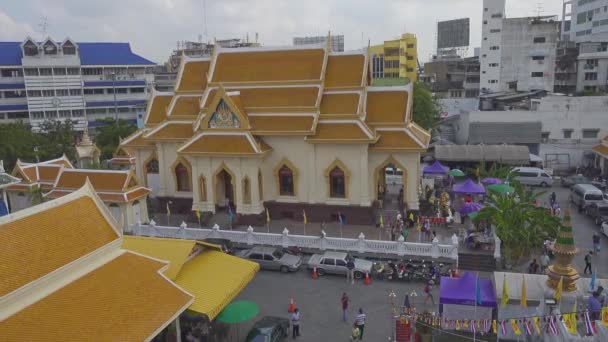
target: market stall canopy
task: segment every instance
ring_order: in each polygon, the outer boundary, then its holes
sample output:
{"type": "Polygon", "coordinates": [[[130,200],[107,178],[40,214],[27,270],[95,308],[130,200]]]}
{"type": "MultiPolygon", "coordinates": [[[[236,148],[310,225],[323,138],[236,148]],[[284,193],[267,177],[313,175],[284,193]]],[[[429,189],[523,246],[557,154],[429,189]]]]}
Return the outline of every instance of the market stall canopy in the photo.
{"type": "MultiPolygon", "coordinates": [[[[470,272],[465,272],[463,276],[459,278],[442,277],[440,284],[440,304],[454,304],[475,306],[476,297],[477,275],[470,272]]],[[[494,286],[490,279],[483,278],[479,277],[479,284],[481,295],[481,303],[477,306],[488,307],[496,307],[496,298],[494,286]]]]}
{"type": "Polygon", "coordinates": [[[221,322],[230,324],[239,323],[249,320],[255,317],[259,313],[259,309],[258,305],[254,302],[247,300],[238,300],[231,303],[218,315],[217,320],[221,322]]]}
{"type": "Polygon", "coordinates": [[[530,161],[530,154],[527,146],[511,145],[439,145],[435,146],[434,154],[435,160],[448,161],[474,162],[485,161],[499,162],[507,164],[528,164],[530,161]]]}
{"type": "Polygon", "coordinates": [[[447,174],[449,170],[449,168],[443,165],[438,161],[435,161],[434,163],[424,168],[423,171],[424,174],[447,174]]]}
{"type": "Polygon", "coordinates": [[[502,184],[503,182],[502,180],[498,178],[489,177],[487,178],[483,178],[481,181],[481,183],[487,185],[498,184],[502,184]]]}
{"type": "Polygon", "coordinates": [[[474,183],[471,179],[467,179],[464,183],[455,184],[453,188],[453,192],[455,193],[474,194],[484,194],[485,190],[483,186],[479,184],[474,183]]]}
{"type": "Polygon", "coordinates": [[[482,204],[473,202],[468,202],[461,206],[458,210],[458,212],[462,215],[469,215],[473,213],[475,213],[479,211],[484,207],[482,204]]]}
{"type": "Polygon", "coordinates": [[[486,188],[491,192],[502,194],[515,192],[513,191],[515,190],[513,187],[506,184],[492,184],[494,185],[490,185],[486,188]]]}
{"type": "Polygon", "coordinates": [[[455,177],[461,177],[465,176],[465,173],[462,171],[458,169],[453,169],[448,172],[448,175],[455,177]]]}

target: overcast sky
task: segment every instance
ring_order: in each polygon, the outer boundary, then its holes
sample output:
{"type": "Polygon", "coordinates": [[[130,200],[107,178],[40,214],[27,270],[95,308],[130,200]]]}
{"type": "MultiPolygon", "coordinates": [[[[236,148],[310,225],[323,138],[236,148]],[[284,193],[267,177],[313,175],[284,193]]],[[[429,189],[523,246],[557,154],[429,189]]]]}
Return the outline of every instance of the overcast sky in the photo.
{"type": "MultiPolygon", "coordinates": [[[[436,21],[469,17],[471,21],[471,49],[480,45],[482,0],[206,0],[206,23],[208,40],[236,37],[254,39],[256,31],[262,45],[291,45],[293,36],[326,35],[328,31],[345,36],[345,48],[349,50],[367,46],[368,38],[372,45],[398,37],[403,32],[416,33],[418,40],[420,61],[428,60],[436,45],[436,21]]],[[[165,62],[178,40],[197,40],[200,34],[205,41],[204,0],[2,0],[0,6],[0,40],[22,41],[28,35],[40,40],[44,32],[40,29],[41,17],[48,17],[47,34],[58,41],[68,36],[78,41],[105,41],[130,42],[134,51],[156,62],[165,62]]],[[[561,14],[561,0],[507,0],[506,16],[511,17],[531,16],[537,14],[537,7],[540,2],[543,15],[561,14]]]]}

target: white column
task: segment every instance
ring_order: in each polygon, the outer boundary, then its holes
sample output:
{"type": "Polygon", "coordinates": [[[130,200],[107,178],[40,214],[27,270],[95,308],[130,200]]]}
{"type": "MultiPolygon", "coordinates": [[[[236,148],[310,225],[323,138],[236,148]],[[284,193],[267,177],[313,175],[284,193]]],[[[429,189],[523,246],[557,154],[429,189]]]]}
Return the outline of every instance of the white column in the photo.
{"type": "Polygon", "coordinates": [[[8,201],[7,197],[7,193],[6,190],[2,190],[1,189],[2,193],[3,200],[7,208],[9,215],[11,212],[8,201]]]}
{"type": "Polygon", "coordinates": [[[168,165],[166,160],[164,151],[161,143],[156,144],[157,149],[157,153],[159,165],[159,176],[160,180],[159,189],[159,196],[166,196],[167,189],[166,182],[167,178],[167,174],[169,170],[170,165],[168,165]]]}
{"type": "MultiPolygon", "coordinates": [[[[370,188],[369,183],[370,181],[369,176],[369,172],[371,165],[369,165],[368,150],[368,145],[361,144],[360,163],[360,176],[361,178],[359,183],[360,189],[360,206],[371,206],[370,188]]],[[[350,186],[352,187],[356,181],[356,180],[351,179],[351,183],[350,186]]]]}

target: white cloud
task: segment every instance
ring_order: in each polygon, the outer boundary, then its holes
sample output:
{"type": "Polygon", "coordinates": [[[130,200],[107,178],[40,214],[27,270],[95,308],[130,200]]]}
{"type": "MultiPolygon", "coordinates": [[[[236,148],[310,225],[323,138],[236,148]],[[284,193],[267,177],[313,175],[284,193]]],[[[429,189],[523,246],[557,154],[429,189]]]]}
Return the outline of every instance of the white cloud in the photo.
{"type": "MultiPolygon", "coordinates": [[[[471,17],[471,48],[480,45],[482,0],[308,0],[304,1],[274,0],[206,0],[208,40],[237,37],[254,39],[256,31],[264,45],[290,45],[293,36],[314,35],[326,35],[328,31],[345,35],[346,49],[356,49],[367,45],[368,38],[373,45],[397,37],[404,32],[416,33],[419,43],[419,54],[421,61],[427,60],[435,48],[436,21],[471,17]]],[[[7,11],[16,18],[33,18],[34,22],[19,23],[0,12],[0,38],[21,40],[24,36],[33,32],[30,25],[36,26],[39,17],[48,16],[50,23],[49,33],[56,39],[61,40],[67,36],[79,41],[129,41],[135,51],[157,62],[164,62],[179,40],[196,40],[199,34],[204,34],[204,23],[203,0],[107,0],[103,1],[67,0],[21,0],[9,5],[7,11]]],[[[526,0],[507,0],[507,17],[536,15],[537,2],[526,0]]],[[[553,0],[545,2],[543,14],[561,14],[561,2],[553,0]]]]}

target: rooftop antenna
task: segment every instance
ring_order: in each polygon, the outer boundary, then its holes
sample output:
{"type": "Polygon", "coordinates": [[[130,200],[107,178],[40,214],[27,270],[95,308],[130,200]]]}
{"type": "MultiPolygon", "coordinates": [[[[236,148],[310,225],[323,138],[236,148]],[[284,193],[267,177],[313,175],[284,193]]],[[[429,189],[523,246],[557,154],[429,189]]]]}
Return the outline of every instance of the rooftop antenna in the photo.
{"type": "Polygon", "coordinates": [[[45,39],[47,35],[47,31],[50,25],[48,21],[48,17],[46,16],[42,16],[44,17],[40,17],[40,22],[38,25],[40,32],[42,35],[42,36],[41,40],[45,39]]]}
{"type": "Polygon", "coordinates": [[[537,17],[541,18],[540,17],[543,10],[543,6],[542,8],[543,3],[542,0],[538,0],[540,1],[537,1],[537,17]]]}

